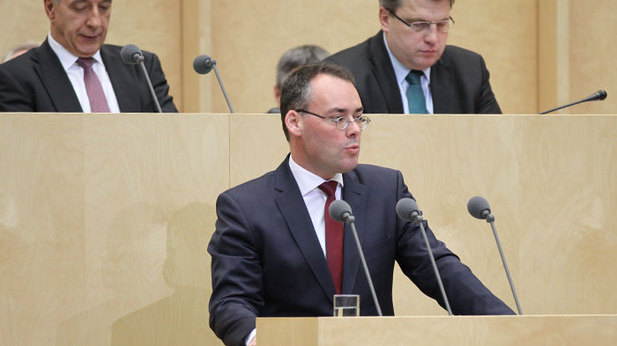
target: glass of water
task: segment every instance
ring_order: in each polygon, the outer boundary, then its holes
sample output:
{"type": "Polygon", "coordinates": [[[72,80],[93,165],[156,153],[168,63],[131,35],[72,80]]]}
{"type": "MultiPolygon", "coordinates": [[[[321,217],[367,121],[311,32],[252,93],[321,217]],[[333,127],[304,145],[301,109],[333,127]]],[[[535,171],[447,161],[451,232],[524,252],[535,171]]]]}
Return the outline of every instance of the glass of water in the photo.
{"type": "Polygon", "coordinates": [[[360,296],[351,294],[338,294],[333,296],[333,317],[341,317],[360,316],[360,296]]]}

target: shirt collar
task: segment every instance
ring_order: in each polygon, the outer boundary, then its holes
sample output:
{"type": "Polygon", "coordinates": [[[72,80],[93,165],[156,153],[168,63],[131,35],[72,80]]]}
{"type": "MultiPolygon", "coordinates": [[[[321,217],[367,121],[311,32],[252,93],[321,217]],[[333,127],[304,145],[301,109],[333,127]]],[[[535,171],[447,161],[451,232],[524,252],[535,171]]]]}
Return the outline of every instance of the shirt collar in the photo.
{"type": "MultiPolygon", "coordinates": [[[[323,183],[327,181],[321,177],[307,170],[296,163],[290,155],[289,160],[289,166],[294,177],[299,187],[302,196],[304,196],[311,191],[319,187],[323,183]]],[[[337,181],[343,187],[343,178],[341,173],[337,173],[330,179],[328,181],[337,181]]]]}
{"type": "MultiPolygon", "coordinates": [[[[388,54],[393,67],[398,85],[402,85],[404,81],[406,83],[405,79],[411,70],[402,63],[393,55],[388,46],[385,33],[383,33],[383,40],[388,54]]],[[[424,76],[430,84],[430,77],[431,67],[427,67],[429,68],[423,70],[424,76]]]]}
{"type": "MultiPolygon", "coordinates": [[[[69,52],[69,51],[54,39],[50,33],[48,35],[48,41],[51,48],[59,59],[65,71],[72,67],[77,61],[78,57],[69,52]]],[[[97,63],[103,63],[99,49],[96,53],[92,56],[97,63]]]]}

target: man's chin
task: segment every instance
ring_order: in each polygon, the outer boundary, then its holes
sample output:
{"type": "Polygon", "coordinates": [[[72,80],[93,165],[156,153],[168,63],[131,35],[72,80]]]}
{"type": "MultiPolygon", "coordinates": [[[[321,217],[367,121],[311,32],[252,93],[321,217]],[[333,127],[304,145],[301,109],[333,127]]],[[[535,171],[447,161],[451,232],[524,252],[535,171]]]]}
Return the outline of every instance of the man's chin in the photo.
{"type": "Polygon", "coordinates": [[[78,54],[77,55],[81,57],[90,57],[94,55],[100,48],[102,46],[102,42],[95,42],[91,43],[78,45],[75,47],[78,54]]]}
{"type": "Polygon", "coordinates": [[[358,164],[358,162],[356,159],[355,161],[351,161],[342,165],[341,172],[342,173],[346,173],[356,168],[358,164]]]}

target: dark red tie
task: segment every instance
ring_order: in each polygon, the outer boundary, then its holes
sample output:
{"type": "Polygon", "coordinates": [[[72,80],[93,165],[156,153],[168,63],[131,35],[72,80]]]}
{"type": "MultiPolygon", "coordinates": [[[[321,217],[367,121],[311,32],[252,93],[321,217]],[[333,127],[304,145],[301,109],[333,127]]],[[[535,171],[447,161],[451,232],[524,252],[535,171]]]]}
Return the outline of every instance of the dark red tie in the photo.
{"type": "Polygon", "coordinates": [[[92,67],[94,60],[93,58],[78,58],[77,64],[83,68],[84,72],[84,81],[91,108],[91,113],[105,113],[109,112],[108,106],[102,86],[92,67]]]}
{"type": "Polygon", "coordinates": [[[327,197],[325,205],[325,213],[324,217],[325,221],[326,247],[326,254],[328,265],[334,283],[336,294],[341,293],[342,283],[343,255],[343,243],[344,235],[343,224],[331,218],[328,210],[330,205],[335,199],[335,192],[339,182],[333,181],[329,181],[320,185],[319,188],[326,193],[327,197]]]}

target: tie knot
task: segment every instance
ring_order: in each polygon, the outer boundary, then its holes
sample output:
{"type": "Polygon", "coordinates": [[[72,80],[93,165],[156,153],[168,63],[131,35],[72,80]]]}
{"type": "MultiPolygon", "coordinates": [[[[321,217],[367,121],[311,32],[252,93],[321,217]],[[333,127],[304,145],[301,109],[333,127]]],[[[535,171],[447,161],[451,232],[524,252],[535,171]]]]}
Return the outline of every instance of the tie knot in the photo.
{"type": "Polygon", "coordinates": [[[408,83],[413,85],[417,84],[420,84],[421,77],[424,73],[421,71],[415,70],[411,70],[407,76],[405,78],[408,83]]]}
{"type": "Polygon", "coordinates": [[[76,62],[78,65],[85,69],[89,69],[93,65],[94,59],[95,58],[90,57],[88,58],[78,58],[76,62]]]}
{"type": "Polygon", "coordinates": [[[325,192],[328,198],[334,198],[335,196],[336,189],[338,185],[338,181],[329,181],[322,183],[318,188],[325,192]]]}

